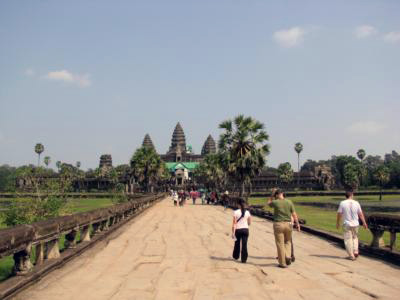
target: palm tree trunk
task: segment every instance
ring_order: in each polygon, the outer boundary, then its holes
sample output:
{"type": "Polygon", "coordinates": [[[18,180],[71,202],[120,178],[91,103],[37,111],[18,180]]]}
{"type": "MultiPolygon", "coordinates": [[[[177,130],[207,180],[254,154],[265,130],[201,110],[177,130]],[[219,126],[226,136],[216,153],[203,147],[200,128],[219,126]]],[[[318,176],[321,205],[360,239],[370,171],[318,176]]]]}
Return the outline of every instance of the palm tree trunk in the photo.
{"type": "Polygon", "coordinates": [[[380,195],[379,199],[381,202],[382,198],[382,183],[380,186],[380,195]]]}
{"type": "Polygon", "coordinates": [[[241,184],[241,188],[240,197],[243,197],[245,193],[245,184],[244,179],[241,184]]]}
{"type": "Polygon", "coordinates": [[[40,152],[38,155],[38,168],[40,165],[40,152]]]}
{"type": "Polygon", "coordinates": [[[300,185],[300,160],[299,162],[300,153],[298,153],[298,167],[297,182],[297,186],[299,189],[300,185]]]}

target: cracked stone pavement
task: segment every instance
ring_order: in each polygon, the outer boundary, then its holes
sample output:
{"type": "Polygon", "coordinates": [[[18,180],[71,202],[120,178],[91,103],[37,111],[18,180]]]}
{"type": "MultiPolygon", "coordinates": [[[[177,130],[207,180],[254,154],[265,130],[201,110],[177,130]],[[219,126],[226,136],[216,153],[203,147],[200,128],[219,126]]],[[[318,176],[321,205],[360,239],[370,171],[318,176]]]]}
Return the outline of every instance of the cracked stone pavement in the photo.
{"type": "Polygon", "coordinates": [[[400,299],[400,268],[383,262],[365,257],[361,257],[355,262],[345,260],[345,251],[322,239],[303,233],[294,233],[294,239],[296,262],[287,269],[277,268],[276,251],[271,222],[253,217],[248,245],[249,253],[248,263],[244,264],[231,260],[233,242],[230,236],[231,210],[224,211],[222,207],[189,204],[182,208],[174,207],[171,199],[167,198],[149,209],[119,229],[109,237],[61,268],[51,273],[40,281],[18,295],[14,299],[86,299],[175,299],[319,299],[400,299]]]}

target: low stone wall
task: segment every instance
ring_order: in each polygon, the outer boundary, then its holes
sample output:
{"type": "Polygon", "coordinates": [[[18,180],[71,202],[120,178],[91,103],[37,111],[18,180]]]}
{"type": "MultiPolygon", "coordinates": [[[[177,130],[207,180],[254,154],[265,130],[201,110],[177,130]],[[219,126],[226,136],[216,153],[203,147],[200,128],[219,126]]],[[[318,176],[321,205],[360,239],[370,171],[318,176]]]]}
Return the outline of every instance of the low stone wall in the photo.
{"type": "MultiPolygon", "coordinates": [[[[89,193],[67,193],[65,196],[68,198],[112,198],[116,195],[113,193],[105,193],[107,192],[101,193],[91,193],[87,192],[89,193]]],[[[33,198],[37,197],[37,194],[33,193],[0,193],[0,198],[8,198],[10,199],[15,198],[33,198]]],[[[142,193],[136,193],[131,195],[133,197],[140,198],[138,197],[142,197],[145,195],[142,193]]]]}
{"type": "Polygon", "coordinates": [[[11,255],[13,256],[15,262],[13,271],[15,275],[26,275],[12,277],[0,284],[0,300],[11,295],[34,280],[39,278],[56,266],[64,263],[75,254],[81,252],[89,246],[129,220],[136,215],[152,205],[159,200],[165,197],[165,194],[156,194],[132,199],[128,202],[87,212],[55,218],[27,225],[22,225],[10,228],[0,230],[0,258],[11,255]],[[65,244],[66,254],[62,256],[59,250],[59,240],[65,236],[65,244]],[[32,259],[32,249],[35,249],[35,257],[34,262],[32,259]],[[76,240],[79,233],[79,241],[76,240]]]}
{"type": "MultiPolygon", "coordinates": [[[[344,197],[344,191],[285,191],[285,193],[287,197],[310,196],[323,196],[344,197]]],[[[380,195],[380,191],[357,191],[354,193],[358,196],[367,196],[374,195],[376,196],[380,195]]],[[[251,194],[251,197],[264,197],[269,198],[271,194],[270,190],[265,192],[256,192],[251,194]]],[[[400,191],[398,190],[391,190],[389,191],[384,191],[383,190],[382,195],[400,195],[400,191]]]]}
{"type": "Polygon", "coordinates": [[[373,239],[371,243],[371,247],[379,248],[384,246],[383,235],[385,231],[390,232],[390,242],[389,247],[392,252],[396,241],[396,234],[400,232],[400,215],[378,214],[372,214],[367,216],[367,222],[370,230],[373,235],[373,239]]]}

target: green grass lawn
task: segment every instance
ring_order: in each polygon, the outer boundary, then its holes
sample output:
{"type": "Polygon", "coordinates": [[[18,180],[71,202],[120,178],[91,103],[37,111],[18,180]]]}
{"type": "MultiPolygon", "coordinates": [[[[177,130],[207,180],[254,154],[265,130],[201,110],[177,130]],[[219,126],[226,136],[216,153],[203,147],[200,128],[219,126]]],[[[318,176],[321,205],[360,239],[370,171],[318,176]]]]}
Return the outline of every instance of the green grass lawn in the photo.
{"type": "MultiPolygon", "coordinates": [[[[295,204],[296,211],[299,217],[306,220],[306,225],[315,228],[338,234],[342,234],[342,229],[336,230],[336,211],[322,208],[314,207],[303,205],[296,205],[296,202],[305,202],[307,201],[312,202],[323,201],[327,201],[332,202],[337,200],[331,197],[321,200],[322,197],[297,197],[293,198],[290,198],[295,204]],[[306,200],[303,198],[307,198],[306,200]]],[[[365,243],[369,245],[372,240],[372,234],[368,231],[360,227],[359,236],[360,240],[365,243]]],[[[266,205],[266,198],[250,198],[250,205],[266,205]]],[[[384,237],[385,243],[389,245],[390,238],[389,233],[385,232],[384,237]]],[[[362,201],[373,201],[375,200],[374,196],[367,196],[368,199],[360,200],[362,206],[362,201]]],[[[397,250],[400,250],[400,241],[397,239],[395,246],[397,250]]],[[[272,211],[268,206],[265,206],[264,209],[272,211]]],[[[388,201],[393,201],[393,199],[388,199],[388,201]]]]}
{"type": "MultiPolygon", "coordinates": [[[[112,199],[108,198],[91,198],[85,199],[71,199],[68,204],[68,211],[71,213],[75,213],[84,212],[113,205],[112,199]]],[[[12,256],[8,256],[0,259],[0,281],[4,280],[11,276],[12,270],[14,263],[12,256]]],[[[60,250],[64,249],[64,243],[66,237],[62,236],[59,242],[59,246],[60,250]]],[[[2,222],[2,218],[0,214],[0,229],[7,226],[2,222]]],[[[33,254],[31,258],[33,262],[35,257],[33,250],[33,254]]],[[[1,201],[5,199],[0,199],[0,207],[1,205],[1,201]]],[[[30,201],[27,199],[22,199],[25,201],[30,201]]],[[[79,234],[76,238],[79,239],[79,234]]]]}

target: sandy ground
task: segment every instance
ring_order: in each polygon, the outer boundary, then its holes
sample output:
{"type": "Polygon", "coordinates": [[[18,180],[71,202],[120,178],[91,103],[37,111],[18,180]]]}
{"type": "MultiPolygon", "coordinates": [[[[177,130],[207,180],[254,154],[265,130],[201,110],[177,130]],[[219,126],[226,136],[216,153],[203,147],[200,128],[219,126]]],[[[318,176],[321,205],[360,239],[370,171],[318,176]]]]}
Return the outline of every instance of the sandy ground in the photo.
{"type": "Polygon", "coordinates": [[[392,265],[364,257],[354,262],[346,260],[344,251],[323,240],[304,233],[295,233],[294,237],[296,262],[287,269],[277,268],[276,251],[272,230],[272,223],[254,217],[249,239],[249,258],[246,265],[231,259],[233,244],[230,234],[231,211],[220,207],[196,205],[188,205],[182,208],[176,208],[170,199],[166,199],[148,210],[143,214],[123,227],[120,235],[98,245],[60,269],[55,271],[16,297],[16,299],[86,299],[236,299],[324,299],[400,299],[400,269],[392,265]]]}

